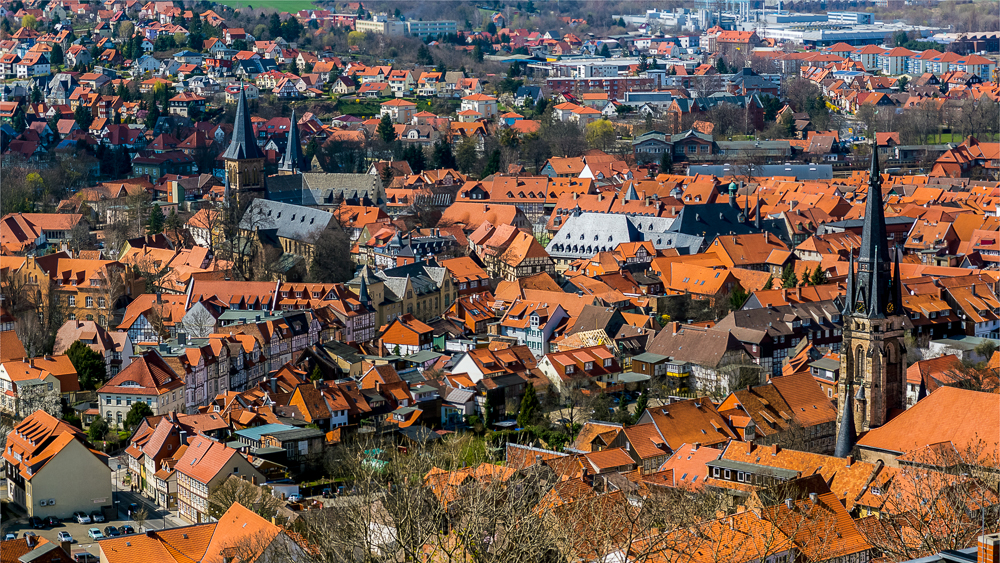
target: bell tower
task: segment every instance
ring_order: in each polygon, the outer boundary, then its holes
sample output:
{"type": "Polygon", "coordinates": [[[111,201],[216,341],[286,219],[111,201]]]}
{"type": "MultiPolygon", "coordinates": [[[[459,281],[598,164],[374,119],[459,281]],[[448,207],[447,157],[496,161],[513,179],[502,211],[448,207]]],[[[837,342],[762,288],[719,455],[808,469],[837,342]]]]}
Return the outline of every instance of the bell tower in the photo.
{"type": "Polygon", "coordinates": [[[873,147],[868,191],[860,251],[857,263],[851,256],[843,314],[843,340],[840,354],[841,360],[838,387],[838,423],[835,455],[842,457],[849,455],[853,449],[858,434],[887,423],[891,411],[905,408],[905,375],[902,358],[905,353],[903,342],[905,317],[903,313],[898,251],[889,249],[883,206],[880,171],[877,150],[873,147]]]}
{"type": "Polygon", "coordinates": [[[261,192],[265,189],[264,180],[264,169],[265,155],[258,146],[254,137],[254,133],[247,107],[245,92],[241,86],[240,96],[238,102],[232,139],[230,144],[222,156],[225,162],[226,178],[230,189],[237,196],[253,192],[261,192]]]}

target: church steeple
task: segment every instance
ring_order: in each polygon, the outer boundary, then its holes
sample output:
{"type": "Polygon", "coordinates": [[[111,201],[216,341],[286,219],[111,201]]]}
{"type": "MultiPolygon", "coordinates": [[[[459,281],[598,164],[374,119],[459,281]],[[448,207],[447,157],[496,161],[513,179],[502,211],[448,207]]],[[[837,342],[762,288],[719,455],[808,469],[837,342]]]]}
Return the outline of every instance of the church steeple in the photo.
{"type": "Polygon", "coordinates": [[[897,313],[901,302],[898,285],[893,283],[890,268],[893,254],[889,250],[883,205],[880,170],[877,149],[873,147],[862,238],[853,292],[849,292],[848,299],[854,315],[861,315],[871,319],[880,318],[897,313]]]}
{"type": "Polygon", "coordinates": [[[293,108],[290,120],[290,129],[285,153],[282,158],[279,168],[279,175],[288,175],[308,171],[309,165],[304,160],[302,156],[295,111],[293,108]]]}
{"type": "Polygon", "coordinates": [[[265,156],[255,141],[251,119],[246,107],[247,103],[245,92],[241,84],[240,96],[238,100],[232,140],[229,146],[223,155],[223,159],[234,160],[264,158],[265,156]]]}
{"type": "Polygon", "coordinates": [[[903,367],[905,318],[902,314],[902,287],[899,269],[899,251],[888,244],[881,188],[881,180],[877,150],[873,147],[865,215],[859,258],[855,261],[852,253],[848,270],[846,303],[843,312],[843,339],[840,351],[841,366],[838,383],[838,409],[836,455],[847,455],[853,447],[853,437],[883,425],[897,412],[905,408],[905,371],[903,367]]]}
{"type": "Polygon", "coordinates": [[[256,142],[250,116],[247,107],[245,91],[241,84],[234,125],[232,140],[222,157],[225,162],[226,180],[237,197],[243,192],[258,191],[264,190],[264,165],[265,155],[256,142]]]}
{"type": "Polygon", "coordinates": [[[842,409],[841,419],[839,419],[837,440],[835,446],[834,456],[843,458],[851,454],[856,443],[856,435],[854,418],[853,414],[854,406],[852,402],[853,398],[851,386],[848,381],[847,392],[842,399],[845,403],[842,409]]]}

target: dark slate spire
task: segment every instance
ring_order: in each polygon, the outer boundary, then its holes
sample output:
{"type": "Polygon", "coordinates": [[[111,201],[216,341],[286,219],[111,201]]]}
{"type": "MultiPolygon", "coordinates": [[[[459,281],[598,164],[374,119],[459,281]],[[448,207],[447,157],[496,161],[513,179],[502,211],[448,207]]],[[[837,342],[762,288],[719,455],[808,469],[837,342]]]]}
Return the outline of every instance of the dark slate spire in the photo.
{"type": "Polygon", "coordinates": [[[308,171],[309,163],[305,163],[302,155],[296,119],[295,111],[293,108],[290,120],[290,129],[285,153],[282,158],[279,168],[279,170],[291,173],[302,172],[308,171]]]}
{"type": "Polygon", "coordinates": [[[855,286],[854,282],[855,276],[855,268],[853,252],[849,252],[849,267],[847,275],[847,282],[846,293],[844,301],[844,307],[841,313],[845,316],[852,314],[854,305],[855,295],[855,286]]]}
{"type": "MultiPolygon", "coordinates": [[[[849,379],[845,394],[840,398],[845,402],[839,428],[834,455],[841,458],[847,457],[853,450],[856,443],[856,436],[853,413],[853,403],[852,386],[849,379]]],[[[849,377],[842,374],[841,377],[849,377]]]]}
{"type": "Polygon", "coordinates": [[[367,307],[370,302],[370,297],[367,286],[367,272],[362,272],[362,275],[358,277],[360,277],[360,283],[358,293],[359,299],[362,306],[367,307]]]}
{"type": "Polygon", "coordinates": [[[892,275],[890,271],[891,257],[888,246],[881,188],[881,180],[877,149],[873,146],[868,192],[855,286],[852,306],[853,314],[873,318],[883,318],[887,315],[899,314],[898,308],[901,303],[899,286],[892,283],[892,275]]]}
{"type": "Polygon", "coordinates": [[[263,153],[256,143],[250,116],[246,107],[247,103],[244,89],[241,83],[240,92],[234,124],[233,136],[230,145],[224,153],[223,158],[229,160],[239,160],[265,158],[263,153]]]}

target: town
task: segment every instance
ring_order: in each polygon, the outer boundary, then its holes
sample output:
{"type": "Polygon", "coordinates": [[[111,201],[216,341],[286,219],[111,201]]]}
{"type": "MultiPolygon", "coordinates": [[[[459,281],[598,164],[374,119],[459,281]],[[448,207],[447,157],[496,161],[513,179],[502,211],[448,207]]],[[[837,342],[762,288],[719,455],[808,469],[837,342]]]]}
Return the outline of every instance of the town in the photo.
{"type": "Polygon", "coordinates": [[[550,562],[555,563],[1000,563],[1000,3],[957,0],[602,2],[487,1],[393,2],[198,0],[0,0],[0,563],[550,562]]]}

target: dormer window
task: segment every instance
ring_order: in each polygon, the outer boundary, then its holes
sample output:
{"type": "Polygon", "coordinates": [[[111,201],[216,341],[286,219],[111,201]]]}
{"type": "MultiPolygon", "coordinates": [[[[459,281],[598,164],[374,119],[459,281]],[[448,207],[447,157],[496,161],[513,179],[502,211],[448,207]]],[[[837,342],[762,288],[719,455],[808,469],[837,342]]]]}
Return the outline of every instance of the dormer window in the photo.
{"type": "Polygon", "coordinates": [[[585,366],[584,366],[586,371],[591,371],[594,367],[594,363],[592,362],[585,362],[585,366]]]}
{"type": "Polygon", "coordinates": [[[575,371],[575,366],[571,365],[569,365],[565,367],[565,372],[568,376],[569,375],[573,374],[575,371]]]}

